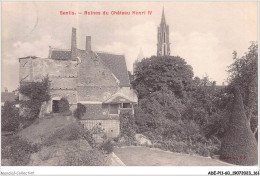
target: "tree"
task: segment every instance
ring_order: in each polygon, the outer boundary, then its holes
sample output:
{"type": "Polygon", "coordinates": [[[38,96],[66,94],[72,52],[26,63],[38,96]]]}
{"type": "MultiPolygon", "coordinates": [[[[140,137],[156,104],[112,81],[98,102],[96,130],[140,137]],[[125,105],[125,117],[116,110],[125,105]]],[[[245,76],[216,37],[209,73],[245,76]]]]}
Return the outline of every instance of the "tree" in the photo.
{"type": "Polygon", "coordinates": [[[138,63],[134,74],[136,79],[133,82],[133,87],[137,92],[140,99],[154,92],[159,91],[165,91],[169,90],[173,92],[177,97],[181,97],[185,96],[185,91],[187,91],[191,88],[191,84],[193,75],[192,67],[187,64],[184,59],[179,57],[169,56],[163,56],[161,57],[157,56],[153,56],[145,59],[138,63]]]}
{"type": "Polygon", "coordinates": [[[1,123],[1,129],[2,131],[6,131],[10,132],[15,131],[18,129],[19,125],[19,115],[18,108],[16,108],[13,102],[9,102],[7,101],[2,108],[1,115],[2,120],[1,123]]]}
{"type": "Polygon", "coordinates": [[[243,103],[242,97],[239,88],[236,86],[234,89],[234,102],[232,114],[229,121],[228,127],[225,133],[225,135],[222,141],[220,152],[221,156],[221,159],[225,160],[227,162],[240,165],[256,165],[258,161],[258,154],[257,156],[258,149],[256,140],[250,128],[249,121],[246,116],[243,103]]]}
{"type": "Polygon", "coordinates": [[[29,110],[28,111],[28,113],[26,113],[25,117],[27,120],[30,119],[35,119],[39,117],[39,115],[42,103],[50,100],[50,92],[49,94],[50,82],[48,76],[41,81],[39,82],[32,82],[20,84],[19,91],[19,92],[24,95],[29,99],[27,100],[20,100],[20,108],[29,110]]]}
{"type": "Polygon", "coordinates": [[[234,62],[230,65],[228,71],[229,75],[228,80],[230,84],[229,86],[231,91],[233,89],[234,85],[238,85],[240,87],[244,105],[246,112],[247,117],[251,123],[251,128],[254,133],[254,135],[257,131],[258,107],[257,103],[258,93],[257,89],[258,87],[258,79],[257,81],[258,75],[258,46],[257,42],[251,42],[251,44],[249,48],[248,47],[249,50],[245,55],[239,58],[236,51],[233,52],[233,58],[234,62]]]}
{"type": "Polygon", "coordinates": [[[128,138],[129,143],[130,142],[133,142],[135,137],[135,130],[136,132],[135,123],[134,116],[129,112],[125,112],[120,114],[120,135],[123,137],[128,138]]]}
{"type": "MultiPolygon", "coordinates": [[[[164,149],[181,152],[196,153],[204,156],[208,156],[209,152],[213,153],[219,150],[220,142],[214,135],[216,134],[215,129],[219,127],[216,123],[213,123],[214,127],[214,132],[203,130],[215,119],[221,119],[221,110],[218,109],[218,102],[222,99],[222,94],[218,95],[219,90],[214,81],[210,81],[207,75],[201,79],[197,77],[193,78],[193,74],[192,67],[187,64],[181,57],[165,56],[161,57],[153,56],[151,58],[147,58],[138,63],[134,73],[135,79],[132,83],[135,90],[137,91],[139,100],[138,105],[135,109],[135,124],[136,122],[138,132],[143,133],[164,149]],[[204,134],[209,134],[208,137],[204,134]]],[[[224,126],[220,126],[222,130],[224,126]]]]}
{"type": "Polygon", "coordinates": [[[83,118],[83,116],[86,112],[87,109],[86,108],[83,104],[79,103],[78,102],[77,107],[74,112],[73,114],[74,116],[75,117],[79,119],[81,119],[82,116],[83,118]]]}
{"type": "Polygon", "coordinates": [[[64,97],[62,97],[59,102],[58,104],[59,108],[60,113],[61,112],[65,112],[69,111],[70,107],[68,100],[64,97]]]}
{"type": "Polygon", "coordinates": [[[49,94],[50,82],[48,76],[44,78],[43,77],[42,81],[36,82],[32,82],[21,84],[18,90],[19,90],[19,92],[29,98],[29,99],[34,101],[45,102],[50,100],[50,92],[49,94]]]}

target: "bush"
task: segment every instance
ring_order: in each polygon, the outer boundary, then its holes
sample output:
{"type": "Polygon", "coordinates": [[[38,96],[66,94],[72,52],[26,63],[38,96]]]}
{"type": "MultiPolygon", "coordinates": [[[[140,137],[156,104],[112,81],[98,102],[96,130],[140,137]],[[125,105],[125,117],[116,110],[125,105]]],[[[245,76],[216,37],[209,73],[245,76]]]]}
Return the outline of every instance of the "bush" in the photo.
{"type": "Polygon", "coordinates": [[[9,136],[3,139],[2,138],[1,148],[1,152],[2,158],[10,159],[10,165],[15,166],[26,166],[29,162],[31,154],[39,151],[40,149],[40,147],[36,145],[32,144],[25,140],[17,136],[9,136]]]}
{"type": "Polygon", "coordinates": [[[74,116],[75,117],[79,119],[81,119],[81,116],[82,118],[85,112],[86,114],[86,108],[83,104],[79,103],[78,102],[77,107],[75,110],[73,114],[74,116]]]}
{"type": "Polygon", "coordinates": [[[2,108],[1,115],[2,119],[1,124],[1,130],[4,131],[16,131],[18,129],[19,125],[19,110],[15,107],[14,103],[9,102],[5,102],[4,106],[2,108]]]}
{"type": "Polygon", "coordinates": [[[111,140],[109,140],[107,141],[100,146],[100,150],[101,149],[107,153],[109,153],[109,154],[113,152],[114,148],[113,144],[112,144],[111,140]]]}
{"type": "Polygon", "coordinates": [[[234,92],[234,103],[232,115],[230,119],[229,126],[224,137],[221,145],[220,154],[220,158],[227,162],[234,164],[241,165],[257,165],[258,161],[258,149],[256,140],[250,128],[249,121],[246,116],[245,114],[243,102],[242,97],[240,91],[238,87],[235,87],[234,92]]]}
{"type": "Polygon", "coordinates": [[[93,133],[91,131],[87,130],[86,129],[83,135],[84,139],[88,141],[86,142],[90,143],[88,144],[92,146],[90,147],[95,147],[96,145],[95,146],[96,143],[93,137],[93,133]]]}
{"type": "Polygon", "coordinates": [[[72,115],[72,111],[68,110],[66,111],[61,113],[61,115],[66,116],[71,116],[72,115]]]}
{"type": "Polygon", "coordinates": [[[131,144],[134,140],[135,141],[136,128],[135,127],[135,120],[133,115],[129,113],[121,113],[120,116],[120,136],[126,138],[131,144]]]}
{"type": "Polygon", "coordinates": [[[59,102],[58,104],[59,108],[59,112],[61,113],[65,112],[64,113],[69,111],[70,107],[68,100],[64,97],[62,97],[59,102]]]}
{"type": "Polygon", "coordinates": [[[115,137],[114,139],[113,137],[114,142],[117,142],[115,143],[119,142],[119,137],[115,137]]]}
{"type": "Polygon", "coordinates": [[[84,134],[84,132],[82,128],[76,124],[72,124],[57,130],[47,138],[43,140],[43,145],[46,146],[50,146],[55,144],[59,142],[60,141],[64,140],[68,140],[68,141],[80,139],[84,134]]]}
{"type": "Polygon", "coordinates": [[[33,120],[39,117],[39,115],[42,103],[45,102],[49,101],[51,96],[50,95],[49,90],[50,86],[50,82],[48,77],[45,77],[42,81],[38,82],[33,82],[21,84],[20,85],[19,89],[18,89],[21,94],[26,96],[29,100],[21,100],[20,103],[20,110],[22,110],[23,114],[22,114],[26,119],[33,120]]]}
{"type": "Polygon", "coordinates": [[[70,152],[66,153],[65,160],[65,166],[104,166],[108,164],[105,157],[100,151],[96,149],[91,149],[93,150],[83,151],[79,150],[78,152],[70,152]]]}

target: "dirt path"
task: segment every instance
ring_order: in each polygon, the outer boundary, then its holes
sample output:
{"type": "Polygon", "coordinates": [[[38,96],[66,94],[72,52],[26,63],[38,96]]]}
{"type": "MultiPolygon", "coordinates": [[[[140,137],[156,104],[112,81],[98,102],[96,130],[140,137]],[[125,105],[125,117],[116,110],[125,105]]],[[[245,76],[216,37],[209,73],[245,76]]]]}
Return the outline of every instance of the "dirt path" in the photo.
{"type": "Polygon", "coordinates": [[[159,149],[154,149],[146,147],[140,147],[131,146],[127,147],[115,148],[114,152],[119,158],[126,166],[228,166],[231,164],[226,163],[216,160],[210,158],[197,156],[193,156],[186,154],[175,153],[166,151],[163,151],[159,149]]]}

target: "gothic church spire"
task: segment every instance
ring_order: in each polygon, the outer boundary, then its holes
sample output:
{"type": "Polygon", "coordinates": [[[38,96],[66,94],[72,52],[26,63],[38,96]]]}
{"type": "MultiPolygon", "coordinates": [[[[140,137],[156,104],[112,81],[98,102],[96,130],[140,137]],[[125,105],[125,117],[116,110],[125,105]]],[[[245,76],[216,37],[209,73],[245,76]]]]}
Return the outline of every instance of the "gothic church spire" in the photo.
{"type": "Polygon", "coordinates": [[[170,55],[170,51],[169,34],[169,27],[166,23],[165,15],[164,11],[164,7],[163,9],[161,18],[161,22],[158,28],[158,32],[157,39],[158,40],[157,45],[157,56],[166,56],[170,55]]]}
{"type": "Polygon", "coordinates": [[[164,12],[164,8],[163,6],[163,10],[161,18],[161,24],[166,24],[165,16],[164,12]]]}

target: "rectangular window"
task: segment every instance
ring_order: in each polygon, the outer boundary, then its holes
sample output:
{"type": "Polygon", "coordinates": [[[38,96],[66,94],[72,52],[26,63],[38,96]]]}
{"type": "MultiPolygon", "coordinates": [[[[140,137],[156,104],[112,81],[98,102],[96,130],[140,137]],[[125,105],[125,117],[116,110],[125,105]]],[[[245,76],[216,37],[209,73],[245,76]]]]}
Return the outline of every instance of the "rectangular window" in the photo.
{"type": "Polygon", "coordinates": [[[123,103],[123,107],[121,108],[132,108],[132,105],[129,103],[123,103]]]}

